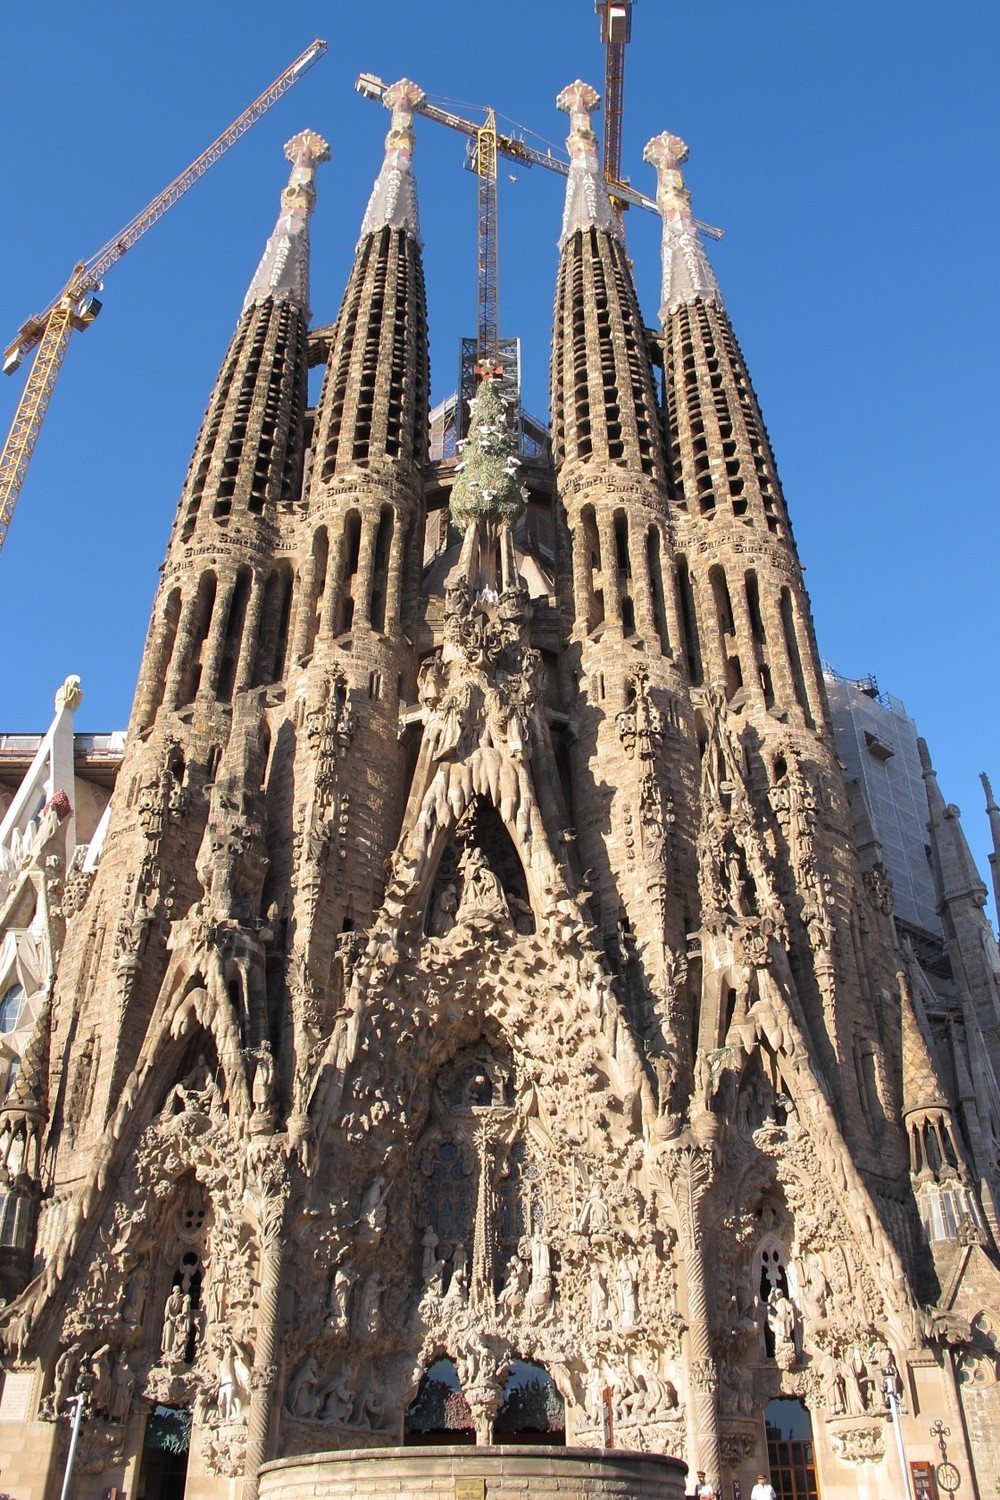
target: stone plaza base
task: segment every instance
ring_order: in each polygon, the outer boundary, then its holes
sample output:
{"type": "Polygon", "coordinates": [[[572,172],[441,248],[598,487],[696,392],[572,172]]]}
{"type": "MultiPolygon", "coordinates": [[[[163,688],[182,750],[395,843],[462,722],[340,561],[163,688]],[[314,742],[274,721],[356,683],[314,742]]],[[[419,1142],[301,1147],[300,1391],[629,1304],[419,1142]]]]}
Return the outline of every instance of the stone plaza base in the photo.
{"type": "Polygon", "coordinates": [[[659,1500],[684,1500],[686,1465],[677,1459],[627,1450],[505,1445],[488,1447],[454,1446],[352,1450],[296,1456],[267,1463],[260,1472],[259,1500],[312,1500],[316,1497],[362,1497],[367,1500],[493,1500],[538,1500],[558,1494],[561,1500],[659,1500]]]}

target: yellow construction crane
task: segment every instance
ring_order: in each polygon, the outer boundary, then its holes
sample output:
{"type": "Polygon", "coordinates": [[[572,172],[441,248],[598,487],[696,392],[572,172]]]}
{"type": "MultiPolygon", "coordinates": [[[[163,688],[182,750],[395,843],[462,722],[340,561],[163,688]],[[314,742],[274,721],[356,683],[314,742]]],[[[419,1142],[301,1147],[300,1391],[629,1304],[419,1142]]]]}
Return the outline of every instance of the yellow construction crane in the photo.
{"type": "Polygon", "coordinates": [[[90,259],[75,266],[65,287],[42,312],[26,321],[4,353],[3,372],[11,375],[34,347],[38,349],[16,410],[14,420],[0,456],[0,544],[2,548],[72,332],[89,326],[102,308],[94,293],[101,288],[103,276],[211,166],[327,51],[327,42],[317,38],[194,162],[90,259]]]}

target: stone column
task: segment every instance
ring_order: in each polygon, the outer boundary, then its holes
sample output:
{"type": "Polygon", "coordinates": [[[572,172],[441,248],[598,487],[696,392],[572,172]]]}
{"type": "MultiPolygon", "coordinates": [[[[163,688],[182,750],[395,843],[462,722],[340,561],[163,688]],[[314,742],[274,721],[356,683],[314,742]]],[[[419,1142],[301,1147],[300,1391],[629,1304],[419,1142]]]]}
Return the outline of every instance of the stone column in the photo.
{"type": "Polygon", "coordinates": [[[376,511],[374,515],[364,515],[362,522],[357,571],[355,575],[354,588],[354,599],[355,609],[353,620],[355,624],[370,624],[374,558],[376,538],[380,519],[380,511],[376,511]]]}
{"type": "Polygon", "coordinates": [[[621,588],[618,571],[617,549],[613,516],[605,513],[598,516],[597,524],[599,532],[602,561],[602,578],[604,589],[604,611],[606,620],[620,625],[622,620],[621,599],[621,588]]]}
{"type": "Polygon", "coordinates": [[[667,1166],[675,1205],[686,1276],[687,1300],[687,1356],[688,1386],[687,1419],[689,1447],[697,1468],[704,1470],[718,1491],[721,1483],[721,1454],[717,1403],[718,1372],[711,1350],[702,1209],[712,1175],[712,1160],[710,1151],[689,1141],[674,1152],[667,1166]]]}
{"type": "Polygon", "coordinates": [[[212,698],[216,696],[219,671],[235,588],[235,579],[231,579],[224,588],[219,588],[214,606],[210,632],[205,645],[205,655],[198,696],[212,698]]]}
{"type": "Polygon", "coordinates": [[[255,569],[243,629],[243,637],[240,647],[235,681],[234,692],[246,689],[252,684],[265,590],[265,581],[263,573],[255,569]]]}
{"type": "Polygon", "coordinates": [[[278,1404],[277,1387],[280,1370],[278,1360],[278,1322],[283,1269],[284,1213],[288,1195],[287,1166],[276,1150],[261,1163],[261,1178],[250,1195],[256,1199],[260,1253],[260,1275],[244,1474],[242,1500],[257,1500],[260,1468],[268,1456],[272,1412],[278,1404]]]}
{"type": "Polygon", "coordinates": [[[174,650],[164,695],[164,702],[169,709],[179,707],[178,697],[183,679],[189,667],[194,643],[195,625],[200,599],[200,578],[194,578],[192,592],[184,602],[174,644],[174,650]]]}

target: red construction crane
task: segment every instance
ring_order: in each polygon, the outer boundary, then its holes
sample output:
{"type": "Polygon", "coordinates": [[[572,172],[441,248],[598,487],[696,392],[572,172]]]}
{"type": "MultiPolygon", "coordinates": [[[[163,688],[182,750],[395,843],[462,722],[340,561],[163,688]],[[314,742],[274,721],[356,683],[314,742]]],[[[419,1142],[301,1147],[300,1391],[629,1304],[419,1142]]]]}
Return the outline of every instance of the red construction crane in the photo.
{"type": "Polygon", "coordinates": [[[327,50],[327,42],[317,38],[194,162],[91,258],[76,265],[65,287],[42,312],[28,319],[4,353],[3,372],[11,375],[35,346],[38,350],[16,410],[14,420],[0,456],[0,549],[4,542],[72,332],[89,326],[102,308],[94,293],[101,288],[103,276],[176,202],[327,50]]]}

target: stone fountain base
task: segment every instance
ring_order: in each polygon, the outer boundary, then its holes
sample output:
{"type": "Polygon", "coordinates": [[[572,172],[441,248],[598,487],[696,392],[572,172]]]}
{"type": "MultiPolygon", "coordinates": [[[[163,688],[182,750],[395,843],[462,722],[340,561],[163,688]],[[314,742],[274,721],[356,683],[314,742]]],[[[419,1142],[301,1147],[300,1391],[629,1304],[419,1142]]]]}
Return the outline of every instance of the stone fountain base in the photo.
{"type": "Polygon", "coordinates": [[[317,1496],[340,1500],[454,1500],[547,1500],[557,1494],[563,1500],[684,1500],[686,1465],[675,1458],[627,1450],[508,1445],[485,1447],[461,1446],[380,1448],[299,1455],[264,1464],[260,1474],[259,1500],[316,1500],[317,1496]]]}

